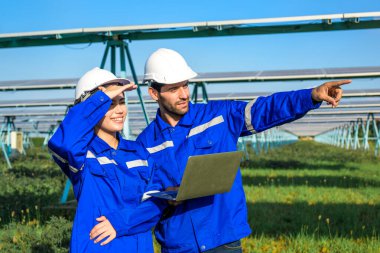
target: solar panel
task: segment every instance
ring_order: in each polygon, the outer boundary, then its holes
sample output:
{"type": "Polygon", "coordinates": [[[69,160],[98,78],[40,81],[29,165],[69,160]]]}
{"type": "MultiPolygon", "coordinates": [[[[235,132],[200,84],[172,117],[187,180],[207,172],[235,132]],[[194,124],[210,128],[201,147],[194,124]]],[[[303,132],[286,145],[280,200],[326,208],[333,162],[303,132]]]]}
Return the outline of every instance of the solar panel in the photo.
{"type": "Polygon", "coordinates": [[[75,88],[78,79],[51,79],[47,80],[26,80],[4,81],[0,81],[0,91],[13,90],[37,89],[65,89],[69,88],[71,89],[75,88]]]}
{"type": "Polygon", "coordinates": [[[269,77],[288,76],[293,76],[312,75],[320,75],[324,74],[323,70],[321,69],[301,69],[299,70],[278,70],[264,71],[259,74],[259,77],[269,77]]]}
{"type": "MultiPolygon", "coordinates": [[[[192,82],[222,83],[229,82],[246,82],[282,80],[329,79],[334,78],[335,75],[338,78],[354,78],[361,77],[371,78],[380,77],[380,66],[372,66],[370,67],[333,68],[327,69],[310,69],[288,70],[247,71],[245,72],[226,72],[200,73],[196,78],[189,80],[192,82]]],[[[0,91],[30,90],[49,89],[74,89],[79,78],[68,78],[64,79],[32,80],[0,81],[0,91]]],[[[142,83],[143,76],[138,76],[139,83],[142,83]]],[[[132,79],[129,75],[127,78],[132,79]]]]}
{"type": "Polygon", "coordinates": [[[56,122],[62,120],[64,116],[51,115],[47,116],[43,115],[44,116],[24,117],[16,117],[14,121],[16,123],[29,123],[34,124],[38,122],[39,123],[44,122],[56,122]]]}
{"type": "MultiPolygon", "coordinates": [[[[251,100],[260,96],[267,96],[273,94],[273,92],[231,92],[227,93],[217,93],[209,94],[209,100],[227,100],[225,99],[234,100],[251,100]]],[[[351,99],[357,99],[356,102],[360,98],[364,97],[368,98],[373,97],[372,101],[376,101],[380,102],[379,98],[376,97],[380,97],[380,89],[364,89],[360,90],[345,90],[343,94],[344,99],[340,102],[345,103],[349,101],[356,101],[351,99]],[[347,98],[350,98],[350,100],[347,100],[347,98]]]]}
{"type": "Polygon", "coordinates": [[[216,36],[249,35],[304,32],[328,31],[354,29],[368,29],[379,28],[380,25],[375,18],[380,16],[379,12],[368,12],[364,13],[332,14],[292,17],[285,17],[233,20],[190,22],[184,23],[141,25],[108,27],[67,29],[63,30],[41,31],[18,33],[0,34],[0,48],[22,47],[31,46],[73,44],[102,42],[111,41],[114,35],[123,40],[142,40],[180,38],[209,37],[216,36]],[[325,20],[334,20],[334,25],[330,25],[327,30],[325,20]],[[359,19],[361,22],[354,22],[359,19]]]}
{"type": "Polygon", "coordinates": [[[17,110],[11,110],[7,109],[9,110],[0,110],[0,117],[9,116],[24,117],[37,117],[46,115],[47,116],[64,116],[65,114],[65,109],[61,110],[23,110],[25,111],[17,110]]]}
{"type": "MultiPolygon", "coordinates": [[[[380,116],[380,89],[368,89],[364,90],[345,90],[345,94],[346,98],[342,100],[339,107],[334,109],[324,103],[320,109],[309,112],[305,117],[291,124],[284,125],[286,126],[291,125],[291,129],[302,135],[313,135],[313,133],[325,131],[325,128],[337,123],[342,124],[351,121],[356,121],[359,116],[365,121],[368,113],[373,112],[377,118],[380,116]]],[[[27,131],[47,131],[51,125],[55,125],[58,121],[63,119],[68,105],[72,104],[73,100],[70,98],[62,98],[60,99],[23,99],[7,101],[0,101],[0,121],[4,122],[4,116],[16,116],[15,121],[16,128],[21,128],[27,131]]],[[[133,134],[139,134],[146,126],[146,124],[139,101],[137,96],[128,96],[128,110],[130,129],[133,134]]],[[[270,95],[271,92],[228,92],[224,93],[213,93],[209,94],[209,100],[229,99],[236,100],[249,100],[256,97],[264,95],[270,95]]],[[[158,106],[156,102],[145,96],[144,98],[149,99],[145,109],[151,122],[155,117],[158,106]]]]}
{"type": "Polygon", "coordinates": [[[35,99],[25,100],[27,99],[18,100],[4,101],[0,101],[0,108],[21,107],[27,107],[48,106],[65,106],[73,104],[73,99],[67,99],[63,98],[61,99],[35,99]]]}
{"type": "Polygon", "coordinates": [[[321,133],[332,129],[341,125],[340,123],[333,123],[329,124],[315,124],[303,125],[289,124],[281,126],[280,129],[282,129],[290,132],[298,136],[314,136],[321,133]]]}
{"type": "Polygon", "coordinates": [[[362,73],[360,74],[369,73],[375,73],[380,72],[380,67],[374,66],[370,66],[366,67],[356,67],[338,68],[327,68],[322,70],[327,74],[345,74],[362,73]]]}
{"type": "Polygon", "coordinates": [[[377,115],[380,114],[380,110],[377,110],[371,109],[369,110],[330,110],[332,111],[324,110],[315,110],[308,113],[308,115],[337,115],[335,116],[344,115],[367,115],[368,113],[372,113],[377,115]]]}

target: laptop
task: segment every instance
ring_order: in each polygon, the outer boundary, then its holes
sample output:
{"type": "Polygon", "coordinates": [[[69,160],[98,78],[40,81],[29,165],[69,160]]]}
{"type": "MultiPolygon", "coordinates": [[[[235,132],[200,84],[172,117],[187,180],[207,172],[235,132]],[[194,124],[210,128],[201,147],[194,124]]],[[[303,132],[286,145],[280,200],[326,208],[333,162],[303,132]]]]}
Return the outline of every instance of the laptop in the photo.
{"type": "Polygon", "coordinates": [[[149,193],[150,196],[170,200],[180,201],[213,195],[228,192],[231,188],[234,181],[242,158],[243,152],[239,151],[235,151],[231,152],[218,153],[194,156],[190,156],[188,159],[184,174],[182,178],[181,185],[177,191],[168,191],[149,193]]]}

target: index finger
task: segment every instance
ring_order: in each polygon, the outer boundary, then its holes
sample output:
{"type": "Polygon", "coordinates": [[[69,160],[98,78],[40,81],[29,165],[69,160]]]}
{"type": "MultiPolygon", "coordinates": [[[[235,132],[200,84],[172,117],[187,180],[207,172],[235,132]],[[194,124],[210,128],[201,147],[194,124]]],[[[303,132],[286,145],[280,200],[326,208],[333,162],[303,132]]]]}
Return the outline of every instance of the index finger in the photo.
{"type": "Polygon", "coordinates": [[[138,87],[133,83],[125,85],[122,86],[114,85],[109,86],[105,91],[104,91],[106,95],[110,97],[112,99],[126,91],[130,91],[135,89],[138,87]]]}
{"type": "Polygon", "coordinates": [[[334,81],[328,82],[325,84],[329,87],[339,87],[339,86],[351,83],[351,80],[341,80],[339,81],[334,81]]]}
{"type": "Polygon", "coordinates": [[[121,86],[124,88],[124,91],[129,90],[127,91],[133,90],[137,88],[137,85],[134,83],[132,82],[129,84],[121,86]]]}
{"type": "Polygon", "coordinates": [[[138,87],[133,83],[129,83],[131,84],[121,85],[111,85],[105,89],[107,90],[105,91],[113,91],[118,92],[120,93],[128,90],[128,91],[136,89],[138,87]]]}

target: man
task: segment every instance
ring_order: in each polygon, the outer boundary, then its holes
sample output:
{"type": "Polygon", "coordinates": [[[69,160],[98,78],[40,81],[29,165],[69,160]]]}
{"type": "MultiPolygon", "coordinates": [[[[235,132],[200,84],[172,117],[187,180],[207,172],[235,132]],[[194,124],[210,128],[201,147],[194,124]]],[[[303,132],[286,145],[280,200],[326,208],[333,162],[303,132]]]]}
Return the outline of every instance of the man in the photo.
{"type": "MultiPolygon", "coordinates": [[[[267,97],[260,97],[250,102],[226,101],[212,101],[207,104],[189,104],[189,93],[188,80],[197,75],[187,64],[183,57],[175,51],[162,48],[153,53],[146,62],[144,79],[149,83],[149,94],[158,103],[159,107],[155,120],[142,132],[138,138],[159,165],[160,172],[171,179],[171,184],[166,186],[179,185],[189,156],[221,152],[236,151],[238,137],[252,134],[301,118],[310,110],[318,108],[323,100],[336,107],[342,96],[340,85],[350,83],[349,80],[333,82],[328,82],[316,88],[289,92],[276,93],[267,97]]],[[[155,230],[156,237],[162,247],[162,252],[174,253],[187,252],[241,252],[240,239],[248,236],[251,232],[247,219],[246,201],[243,188],[240,169],[230,192],[217,195],[189,200],[171,207],[162,217],[155,230]]]]}

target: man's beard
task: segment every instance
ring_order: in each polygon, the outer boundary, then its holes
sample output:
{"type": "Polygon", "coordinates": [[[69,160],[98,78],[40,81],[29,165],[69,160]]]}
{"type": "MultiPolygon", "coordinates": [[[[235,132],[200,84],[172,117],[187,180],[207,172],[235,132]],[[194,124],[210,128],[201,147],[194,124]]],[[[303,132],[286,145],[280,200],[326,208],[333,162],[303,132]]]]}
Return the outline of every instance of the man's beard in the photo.
{"type": "MultiPolygon", "coordinates": [[[[177,107],[171,106],[169,104],[169,106],[165,103],[160,104],[162,105],[162,106],[168,114],[177,118],[179,118],[186,114],[188,111],[188,106],[187,109],[186,111],[179,110],[175,108],[177,107]]],[[[188,105],[189,101],[187,99],[186,102],[188,105]]],[[[181,101],[181,102],[185,102],[186,101],[181,101]]]]}

